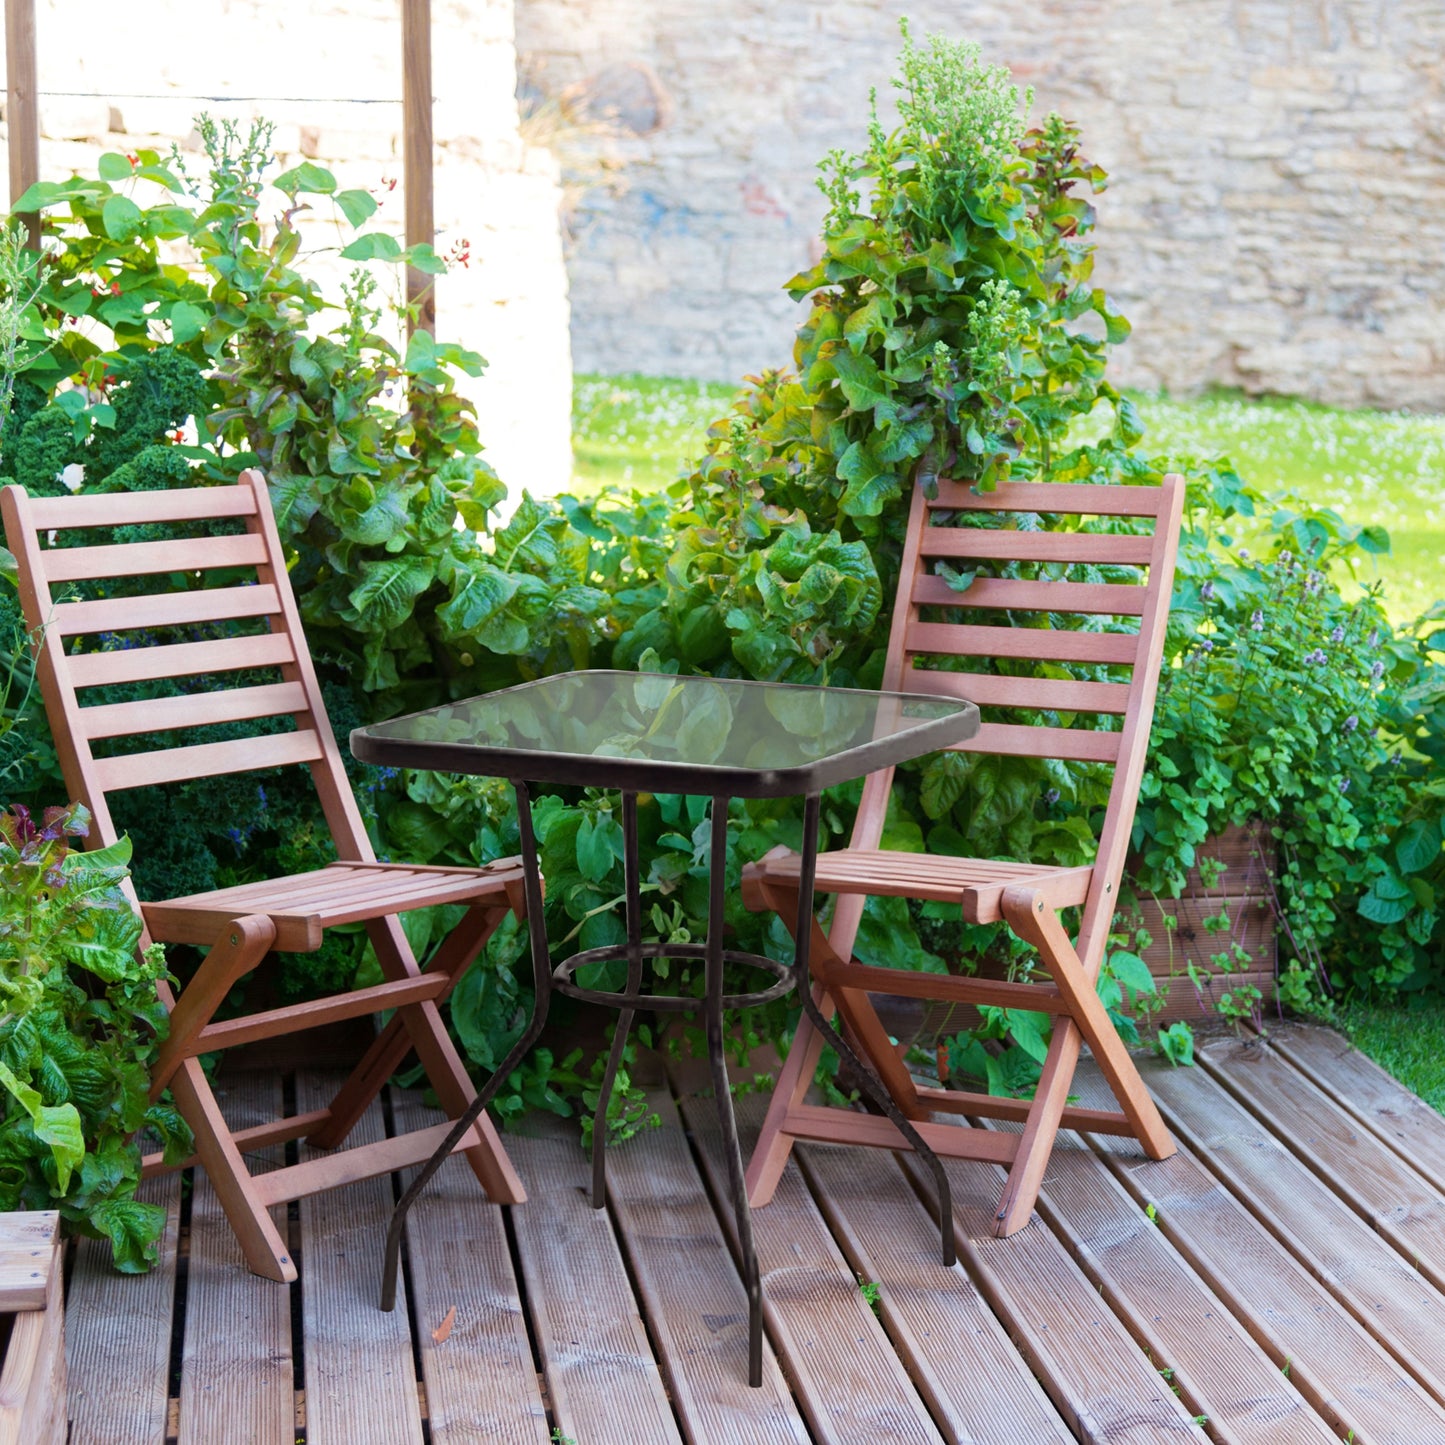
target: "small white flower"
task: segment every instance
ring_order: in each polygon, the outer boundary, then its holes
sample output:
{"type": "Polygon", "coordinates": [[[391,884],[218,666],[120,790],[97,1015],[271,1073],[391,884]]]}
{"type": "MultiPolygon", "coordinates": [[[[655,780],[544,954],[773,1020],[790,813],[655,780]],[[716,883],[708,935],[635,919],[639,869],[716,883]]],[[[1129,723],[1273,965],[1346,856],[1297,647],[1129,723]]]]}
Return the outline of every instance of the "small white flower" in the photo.
{"type": "Polygon", "coordinates": [[[76,492],[83,486],[85,471],[83,464],[75,463],[69,463],[56,475],[56,481],[67,488],[72,493],[76,492]]]}

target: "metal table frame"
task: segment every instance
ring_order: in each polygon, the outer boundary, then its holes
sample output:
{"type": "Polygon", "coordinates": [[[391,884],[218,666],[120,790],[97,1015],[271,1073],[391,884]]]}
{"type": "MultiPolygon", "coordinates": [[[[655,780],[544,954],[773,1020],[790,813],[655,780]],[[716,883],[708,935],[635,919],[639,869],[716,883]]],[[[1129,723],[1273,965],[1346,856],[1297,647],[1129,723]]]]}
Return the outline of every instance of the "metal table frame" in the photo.
{"type": "MultiPolygon", "coordinates": [[[[795,990],[805,1013],[862,1084],[870,1101],[890,1119],[933,1173],[939,1198],[942,1264],[952,1266],[955,1258],[950,1187],[942,1163],[895,1103],[885,1086],[818,1006],[812,991],[809,962],[822,785],[815,779],[806,794],[794,956],[791,966],[763,956],[726,949],[723,944],[728,811],[734,793],[712,792],[708,923],[705,944],[643,944],[637,801],[638,791],[694,792],[701,768],[688,770],[694,786],[673,787],[657,783],[658,768],[644,759],[594,759],[594,782],[622,787],[626,943],[582,951],[553,966],[546,931],[541,870],[528,783],[514,776],[534,985],[534,1008],[529,1024],[396,1204],[388,1232],[380,1301],[382,1310],[394,1309],[403,1229],[410,1207],[544,1030],[553,991],[621,1010],[594,1115],[592,1167],[593,1208],[605,1207],[606,1109],[636,1011],[695,1012],[702,1008],[718,1118],[723,1137],[749,1312],[749,1384],[759,1387],[762,1379],[761,1288],[723,1038],[723,1010],[760,1005],[795,990]],[[657,957],[703,959],[705,997],[642,994],[644,962],[657,957]],[[580,967],[618,959],[627,961],[627,985],[622,993],[583,988],[572,977],[580,967]],[[726,963],[749,965],[774,974],[776,982],[751,993],[727,995],[722,990],[726,963]]],[[[439,766],[419,753],[411,763],[395,748],[387,760],[418,767],[439,766]]],[[[774,773],[760,796],[787,795],[786,780],[774,773]]],[[[351,739],[359,757],[375,750],[362,729],[351,739]]],[[[567,782],[579,781],[575,761],[569,760],[567,782]]],[[[857,776],[879,765],[872,764],[844,776],[857,776]]]]}

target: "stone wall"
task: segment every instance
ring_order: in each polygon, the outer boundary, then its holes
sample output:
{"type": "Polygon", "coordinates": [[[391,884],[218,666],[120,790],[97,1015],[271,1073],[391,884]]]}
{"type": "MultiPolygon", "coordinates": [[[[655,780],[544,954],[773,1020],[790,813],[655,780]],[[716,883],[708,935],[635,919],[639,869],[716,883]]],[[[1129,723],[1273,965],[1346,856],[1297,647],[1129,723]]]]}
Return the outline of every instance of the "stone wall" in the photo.
{"type": "MultiPolygon", "coordinates": [[[[276,144],[283,166],[309,157],[334,169],[343,185],[373,189],[384,202],[372,225],[401,234],[405,220],[401,156],[401,26],[397,0],[153,0],[127,8],[90,0],[37,0],[42,178],[93,172],[99,153],[148,146],[166,152],[175,140],[192,168],[204,165],[191,122],[199,110],[244,121],[261,115],[277,123],[276,144]]],[[[470,241],[471,261],[437,281],[438,334],[481,352],[491,364],[481,380],[462,382],[475,404],[488,457],[514,491],[556,492],[570,481],[570,364],[566,278],[558,220],[560,191],[555,160],[547,150],[524,145],[519,129],[512,0],[433,0],[436,249],[443,254],[460,238],[470,241]]],[[[317,247],[333,247],[309,266],[338,279],[350,266],[334,259],[335,234],[320,210],[312,229],[317,247]]]]}
{"type": "Polygon", "coordinates": [[[539,93],[589,95],[621,116],[620,184],[593,186],[574,209],[570,260],[574,353],[579,367],[731,378],[786,359],[799,312],[778,287],[811,261],[823,202],[813,188],[814,162],[831,147],[861,145],[870,85],[886,91],[898,49],[897,16],[907,12],[915,29],[971,38],[1037,91],[1036,116],[1055,108],[1082,124],[1087,150],[1114,178],[1101,203],[1099,274],[1136,325],[1117,361],[1118,375],[1136,385],[1188,389],[1215,383],[1352,404],[1445,408],[1445,92],[1445,5],[1426,0],[828,0],[516,0],[521,68],[539,93]]]}

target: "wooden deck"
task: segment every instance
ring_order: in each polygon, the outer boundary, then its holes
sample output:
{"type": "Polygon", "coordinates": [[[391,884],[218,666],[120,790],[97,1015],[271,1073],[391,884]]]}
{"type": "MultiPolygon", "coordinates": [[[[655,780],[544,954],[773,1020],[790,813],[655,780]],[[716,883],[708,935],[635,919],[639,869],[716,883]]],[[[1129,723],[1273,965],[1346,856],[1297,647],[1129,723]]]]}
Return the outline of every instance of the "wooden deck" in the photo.
{"type": "MultiPolygon", "coordinates": [[[[1149,1066],[1147,1076],[1182,1147],[1178,1157],[1153,1165],[1122,1141],[1062,1137],[1032,1226],[1006,1241],[987,1233],[999,1181],[992,1166],[953,1163],[960,1265],[942,1269],[922,1172],[889,1154],[818,1146],[800,1150],[772,1204],[754,1215],[768,1312],[764,1388],[745,1387],[745,1301],[717,1204],[725,1194],[710,1101],[659,1081],[652,1094],[663,1125],[610,1155],[610,1208],[587,1207],[587,1164],[572,1130],[546,1124],[508,1144],[532,1198],[516,1210],[485,1206],[465,1165],[452,1160],[415,1212],[404,1310],[376,1310],[382,1240],[395,1182],[355,1185],[293,1206],[288,1227],[302,1277],[290,1288],[250,1277],[202,1175],[188,1191],[174,1177],[154,1191],[172,1212],[163,1266],[144,1279],[116,1277],[90,1241],[75,1250],[67,1316],[72,1444],[383,1445],[573,1441],[580,1445],[938,1442],[1162,1442],[1191,1439],[1271,1445],[1347,1438],[1363,1445],[1445,1443],[1445,1122],[1328,1032],[1291,1026],[1264,1046],[1212,1045],[1195,1071],[1149,1066]]],[[[276,1102],[284,1081],[247,1075],[230,1082],[222,1101],[236,1122],[276,1102]]],[[[412,1123],[421,1104],[397,1094],[365,1121],[373,1134],[412,1123]]],[[[292,1107],[313,1108],[328,1080],[299,1075],[292,1107]]],[[[746,1139],[762,1112],[756,1097],[739,1101],[746,1139]]],[[[1099,1097],[1098,1077],[1084,1069],[1082,1102],[1099,1097]]]]}

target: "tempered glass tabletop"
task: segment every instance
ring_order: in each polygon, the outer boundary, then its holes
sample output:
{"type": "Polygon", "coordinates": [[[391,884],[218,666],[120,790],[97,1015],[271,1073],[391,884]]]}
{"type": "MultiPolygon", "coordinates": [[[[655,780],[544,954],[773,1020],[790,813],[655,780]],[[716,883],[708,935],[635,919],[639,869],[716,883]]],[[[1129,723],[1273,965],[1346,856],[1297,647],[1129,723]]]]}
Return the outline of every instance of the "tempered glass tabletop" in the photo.
{"type": "Polygon", "coordinates": [[[491,775],[521,780],[678,792],[720,791],[743,797],[779,796],[822,788],[966,740],[978,730],[978,710],[971,702],[944,697],[595,669],[559,675],[355,730],[350,739],[356,757],[377,764],[491,775]]]}

